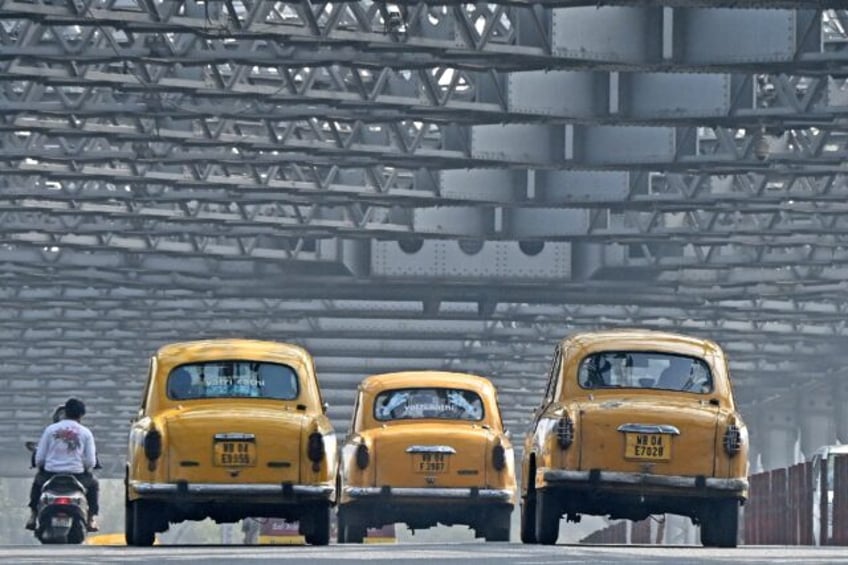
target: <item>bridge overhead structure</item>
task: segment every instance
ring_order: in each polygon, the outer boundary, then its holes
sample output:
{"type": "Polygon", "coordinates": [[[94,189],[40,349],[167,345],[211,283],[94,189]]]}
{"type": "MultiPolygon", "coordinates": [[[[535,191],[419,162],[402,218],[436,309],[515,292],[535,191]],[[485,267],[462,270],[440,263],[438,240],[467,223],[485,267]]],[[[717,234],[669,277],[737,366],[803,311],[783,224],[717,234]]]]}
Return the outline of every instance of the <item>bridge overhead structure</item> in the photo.
{"type": "MultiPolygon", "coordinates": [[[[848,12],[840,1],[653,1],[351,2],[213,0],[0,0],[0,366],[3,372],[0,449],[13,449],[39,433],[52,406],[72,394],[85,397],[110,475],[121,476],[127,424],[137,407],[149,354],[166,342],[217,336],[244,336],[299,342],[313,351],[338,430],[346,431],[354,385],[369,373],[426,366],[479,372],[498,384],[508,425],[520,435],[537,402],[555,340],[577,329],[630,325],[675,330],[715,339],[728,350],[742,412],[750,415],[755,452],[773,449],[801,428],[802,446],[848,436],[848,415],[841,410],[848,308],[848,181],[848,12]],[[794,416],[774,420],[775,407],[794,416]]],[[[23,450],[19,461],[5,457],[0,473],[28,473],[23,450]]]]}

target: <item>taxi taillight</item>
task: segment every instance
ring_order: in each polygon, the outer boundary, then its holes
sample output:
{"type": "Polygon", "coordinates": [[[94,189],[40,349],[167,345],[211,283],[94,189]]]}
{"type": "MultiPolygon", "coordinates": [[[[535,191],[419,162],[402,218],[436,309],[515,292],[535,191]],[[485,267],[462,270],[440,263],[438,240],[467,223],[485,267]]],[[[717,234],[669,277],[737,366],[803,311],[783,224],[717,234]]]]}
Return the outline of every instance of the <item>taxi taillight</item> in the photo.
{"type": "Polygon", "coordinates": [[[160,432],[155,427],[145,434],[143,442],[143,449],[146,457],[151,462],[156,461],[161,456],[162,450],[162,437],[160,432]]]}
{"type": "Polygon", "coordinates": [[[320,464],[325,456],[325,448],[323,438],[320,432],[316,431],[310,434],[308,438],[307,449],[307,455],[312,464],[312,469],[317,472],[320,468],[320,464]]]}
{"type": "Polygon", "coordinates": [[[732,457],[740,452],[742,447],[742,438],[741,429],[735,425],[729,425],[724,433],[723,444],[724,448],[728,455],[732,457]]]}
{"type": "Polygon", "coordinates": [[[506,451],[502,444],[498,444],[493,447],[492,454],[492,464],[495,470],[502,471],[506,466],[506,451]]]}
{"type": "Polygon", "coordinates": [[[558,444],[563,449],[567,449],[573,443],[575,432],[574,422],[568,414],[567,414],[556,423],[555,430],[558,444]]]}
{"type": "Polygon", "coordinates": [[[357,446],[355,454],[355,459],[357,467],[361,470],[367,469],[370,461],[370,454],[367,446],[361,443],[357,446]]]}

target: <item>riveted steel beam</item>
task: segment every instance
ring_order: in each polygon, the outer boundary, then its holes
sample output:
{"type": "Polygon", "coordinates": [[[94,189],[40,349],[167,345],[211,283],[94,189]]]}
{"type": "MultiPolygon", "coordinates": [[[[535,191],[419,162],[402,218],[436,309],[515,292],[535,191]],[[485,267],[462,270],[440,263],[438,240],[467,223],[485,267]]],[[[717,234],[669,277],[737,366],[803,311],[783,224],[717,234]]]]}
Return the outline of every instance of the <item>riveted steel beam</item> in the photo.
{"type": "Polygon", "coordinates": [[[160,11],[155,4],[130,5],[120,10],[90,6],[80,14],[70,5],[36,4],[7,0],[0,7],[0,15],[23,22],[23,29],[10,36],[25,46],[2,50],[7,57],[44,56],[56,60],[90,62],[128,61],[145,66],[165,59],[182,64],[245,62],[274,64],[283,57],[294,64],[313,65],[342,62],[411,68],[444,64],[470,69],[593,68],[656,70],[716,70],[767,69],[779,72],[791,69],[823,73],[846,66],[844,58],[832,53],[822,54],[807,29],[817,21],[817,11],[666,8],[659,6],[569,8],[546,11],[535,7],[470,4],[434,7],[419,2],[403,12],[403,32],[388,28],[379,3],[337,2],[329,13],[308,2],[258,3],[249,10],[226,9],[230,2],[203,5],[176,0],[160,11]],[[26,29],[27,25],[71,28],[73,35],[55,34],[57,47],[30,47],[23,40],[39,33],[26,29]],[[724,46],[729,38],[737,39],[755,24],[761,38],[730,54],[724,46]],[[609,34],[584,34],[583,29],[606,28],[609,34]],[[81,43],[88,44],[84,55],[72,51],[81,43]],[[674,33],[653,33],[664,26],[673,26],[674,33]],[[163,33],[177,34],[174,40],[164,37],[163,33]]]}

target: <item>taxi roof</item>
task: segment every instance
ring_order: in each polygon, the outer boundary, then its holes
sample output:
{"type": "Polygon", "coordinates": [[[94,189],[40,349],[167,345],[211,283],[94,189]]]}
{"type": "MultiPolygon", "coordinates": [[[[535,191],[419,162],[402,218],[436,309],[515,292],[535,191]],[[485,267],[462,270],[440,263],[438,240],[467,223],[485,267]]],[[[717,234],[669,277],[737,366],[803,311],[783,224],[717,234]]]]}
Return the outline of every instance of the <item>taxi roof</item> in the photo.
{"type": "Polygon", "coordinates": [[[435,370],[411,370],[372,375],[364,379],[361,384],[362,390],[373,393],[388,389],[408,387],[424,387],[465,388],[479,392],[494,392],[494,386],[489,380],[483,377],[467,373],[435,370]]]}
{"type": "Polygon", "coordinates": [[[178,364],[195,360],[208,360],[234,358],[257,359],[272,361],[290,362],[294,359],[306,364],[310,364],[311,356],[303,347],[292,344],[280,342],[234,338],[212,339],[181,342],[164,345],[157,350],[156,356],[159,360],[171,364],[178,364]]]}
{"type": "Polygon", "coordinates": [[[697,349],[709,353],[721,353],[721,348],[713,341],[692,336],[669,332],[634,328],[623,328],[594,331],[581,332],[570,335],[562,340],[563,345],[572,344],[582,348],[592,349],[607,347],[611,345],[624,348],[636,346],[643,349],[646,343],[665,349],[673,349],[686,350],[697,349]]]}

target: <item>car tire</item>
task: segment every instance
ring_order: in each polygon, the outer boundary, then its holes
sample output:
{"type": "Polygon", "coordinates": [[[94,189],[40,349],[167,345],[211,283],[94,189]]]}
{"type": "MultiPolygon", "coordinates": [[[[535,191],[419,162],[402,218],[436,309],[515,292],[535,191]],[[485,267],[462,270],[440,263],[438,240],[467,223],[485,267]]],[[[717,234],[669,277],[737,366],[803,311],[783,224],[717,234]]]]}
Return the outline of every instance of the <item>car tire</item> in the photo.
{"type": "Polygon", "coordinates": [[[127,504],[127,525],[129,528],[125,534],[127,543],[129,545],[141,547],[149,547],[154,544],[156,531],[155,526],[156,515],[155,509],[150,502],[143,500],[136,500],[127,504]]]}
{"type": "Polygon", "coordinates": [[[315,506],[310,513],[308,518],[312,524],[309,532],[305,534],[305,540],[308,544],[320,546],[328,545],[330,540],[330,507],[329,503],[320,503],[315,506]]]}
{"type": "Polygon", "coordinates": [[[484,537],[487,542],[510,542],[511,516],[511,510],[497,510],[490,515],[487,523],[484,528],[484,537]]]}
{"type": "Polygon", "coordinates": [[[338,531],[337,539],[339,543],[363,543],[367,528],[357,513],[341,507],[339,508],[338,531]]]}
{"type": "Polygon", "coordinates": [[[529,491],[526,497],[523,498],[520,507],[520,530],[521,542],[525,544],[536,544],[535,517],[536,512],[535,501],[535,492],[529,491]]]}
{"type": "Polygon", "coordinates": [[[703,546],[710,547],[735,548],[738,542],[738,523],[739,505],[736,499],[714,501],[709,505],[705,516],[701,520],[701,542],[703,546]]]}
{"type": "Polygon", "coordinates": [[[125,541],[128,546],[135,546],[134,529],[134,518],[131,503],[125,499],[125,541]]]}
{"type": "Polygon", "coordinates": [[[553,495],[542,491],[536,491],[535,514],[535,524],[536,542],[543,545],[552,545],[556,543],[558,538],[560,520],[562,515],[558,504],[553,495]]]}

